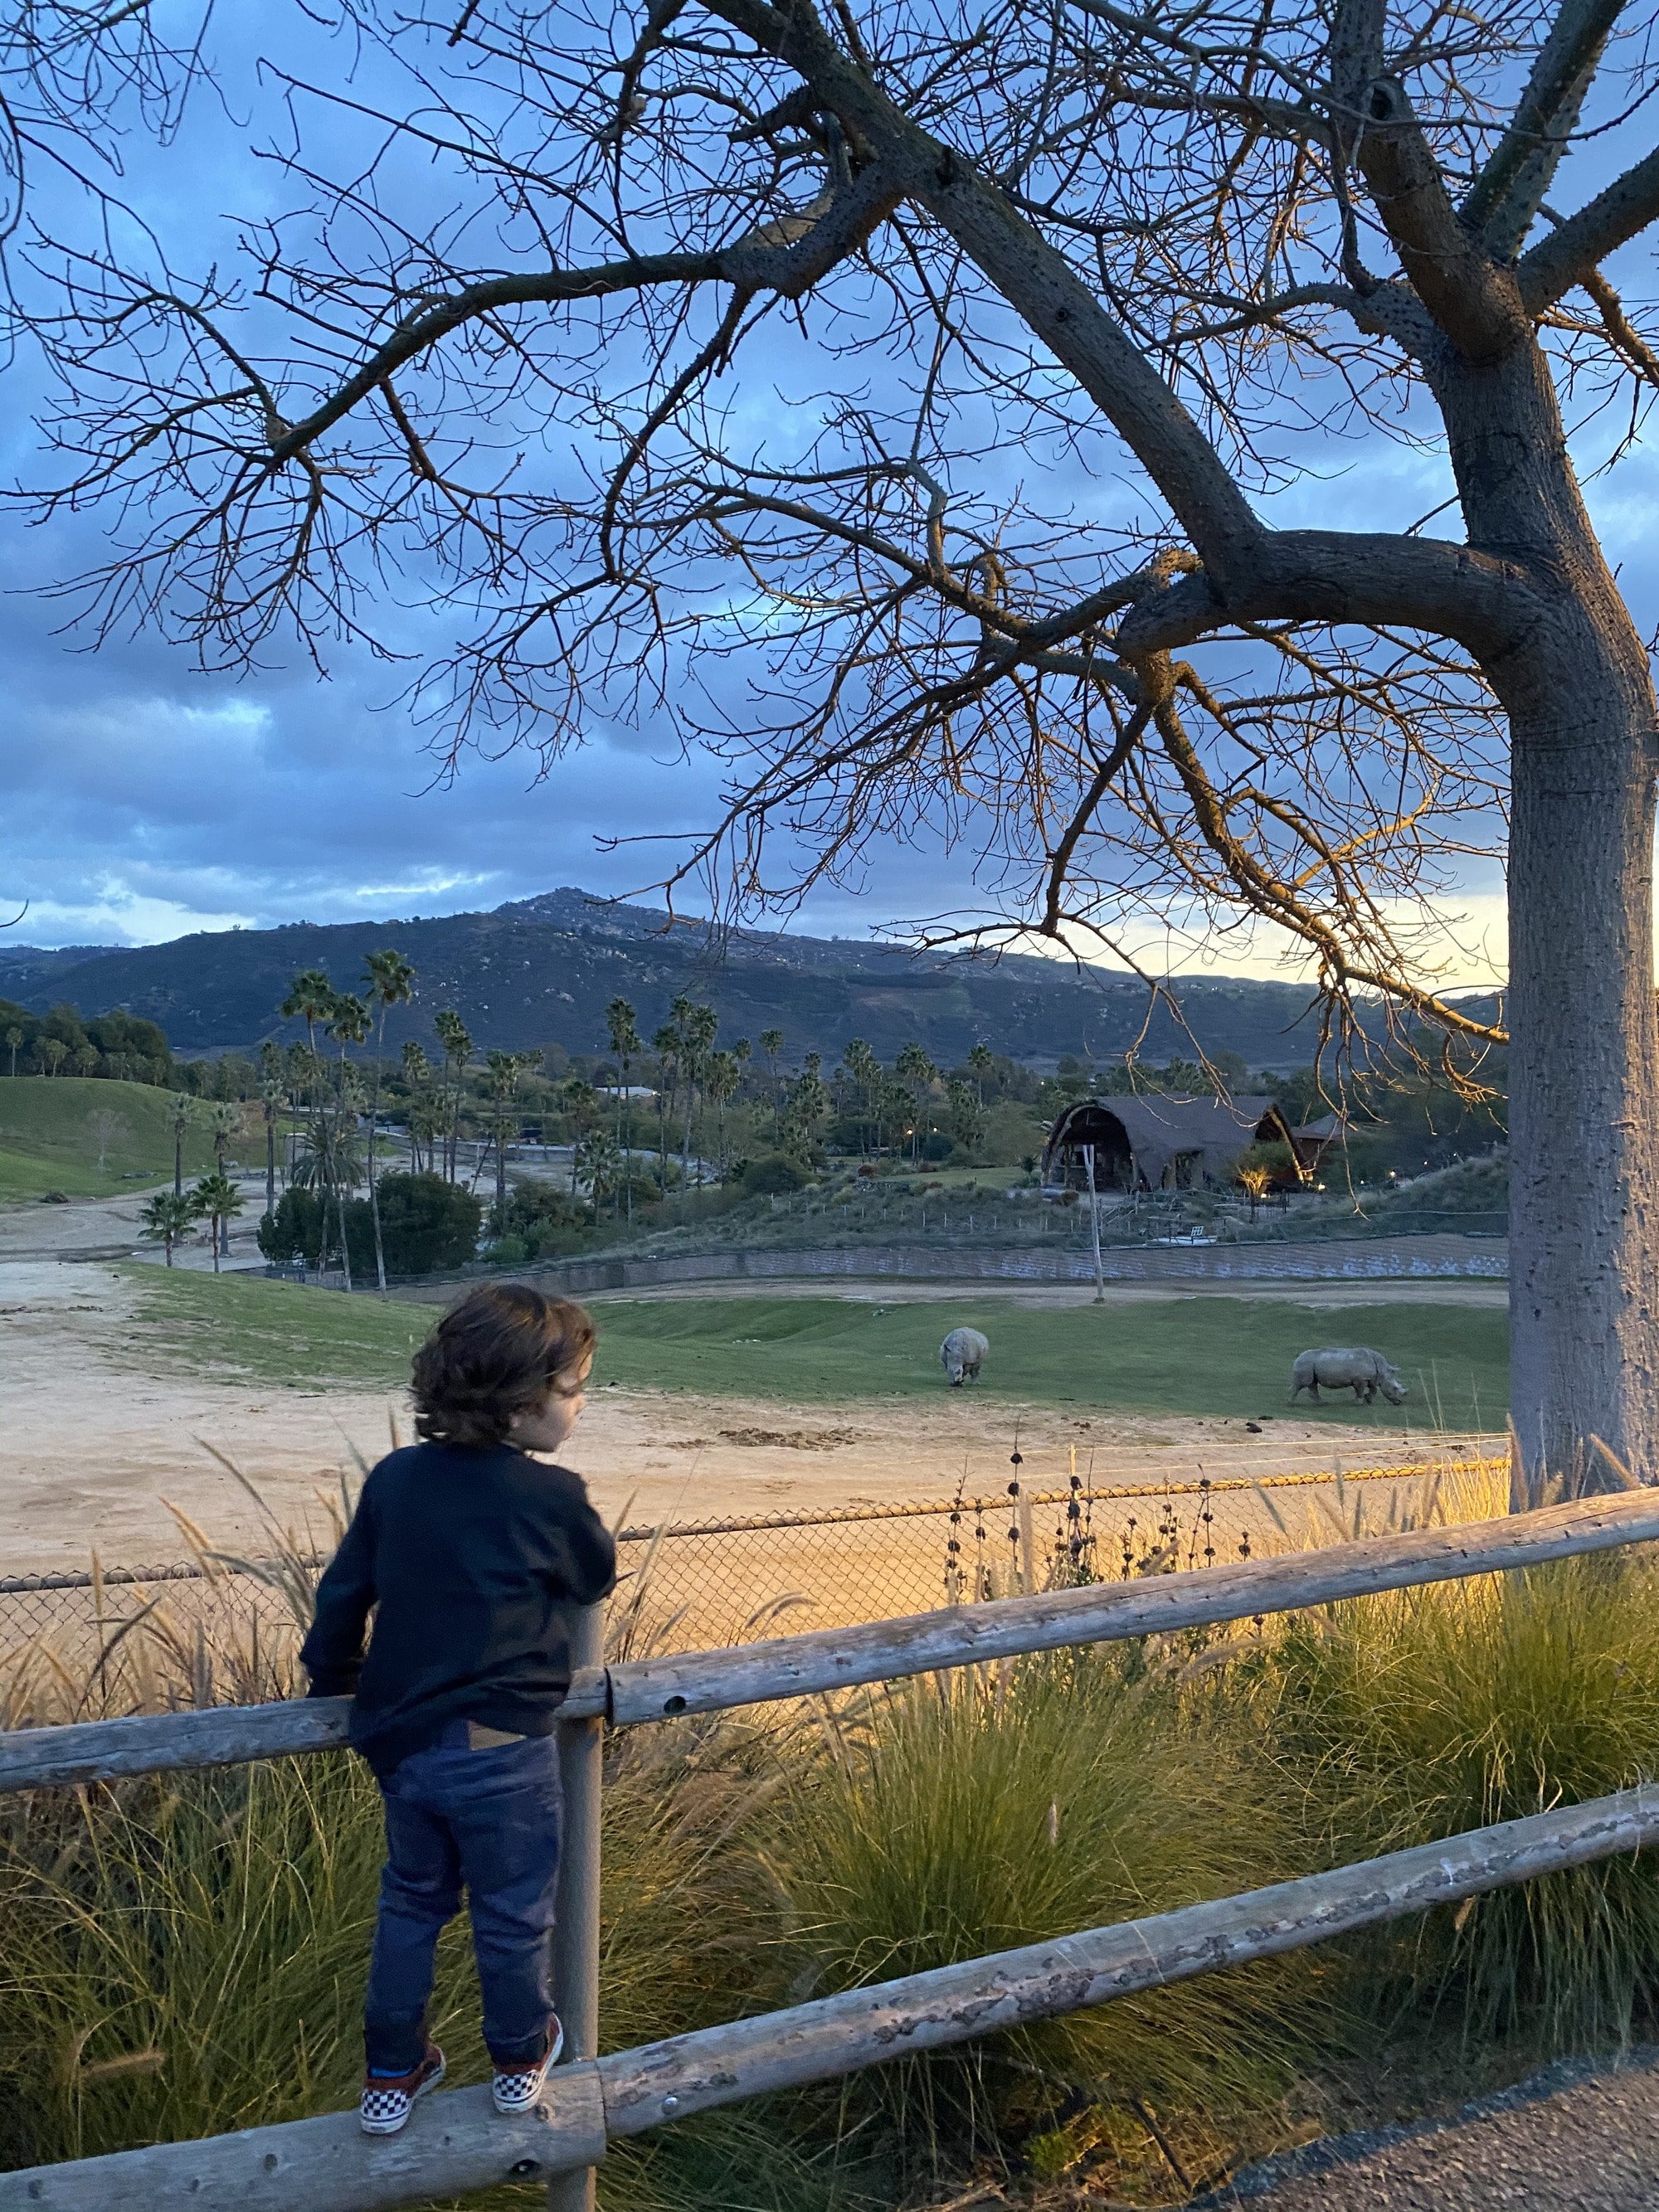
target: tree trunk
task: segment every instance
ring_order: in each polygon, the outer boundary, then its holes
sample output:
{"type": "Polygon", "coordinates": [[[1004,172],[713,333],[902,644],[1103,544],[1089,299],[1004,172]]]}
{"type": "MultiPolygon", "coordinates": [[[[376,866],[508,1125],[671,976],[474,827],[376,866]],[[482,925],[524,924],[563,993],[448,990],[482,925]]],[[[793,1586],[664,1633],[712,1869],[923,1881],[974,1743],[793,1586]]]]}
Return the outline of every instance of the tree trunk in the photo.
{"type": "Polygon", "coordinates": [[[1659,1122],[1652,964],[1653,705],[1620,696],[1628,686],[1588,683],[1582,662],[1574,682],[1561,670],[1561,707],[1552,726],[1514,723],[1510,884],[1511,1400],[1523,1471],[1516,1504],[1537,1501],[1546,1470],[1580,1492],[1617,1480],[1589,1444],[1596,1437],[1646,1480],[1659,1471],[1659,1349],[1655,1324],[1659,1282],[1659,1122]]]}
{"type": "Polygon", "coordinates": [[[380,1008],[374,1081],[371,1105],[371,1116],[368,1147],[368,1174],[378,1291],[383,1297],[386,1295],[387,1285],[376,1183],[376,1144],[384,1055],[384,1035],[387,1007],[383,1000],[380,1008]]]}
{"type": "Polygon", "coordinates": [[[1644,1480],[1659,1476],[1659,1035],[1656,1031],[1651,915],[1657,712],[1645,652],[1592,532],[1569,460],[1547,365],[1530,344],[1486,368],[1458,367],[1441,392],[1472,545],[1525,564],[1541,608],[1515,649],[1485,672],[1510,715],[1512,795],[1509,870],[1511,1408],[1519,1449],[1513,1504],[1534,1503],[1551,1478],[1579,1493],[1618,1481],[1591,1442],[1597,1438],[1644,1480]]]}

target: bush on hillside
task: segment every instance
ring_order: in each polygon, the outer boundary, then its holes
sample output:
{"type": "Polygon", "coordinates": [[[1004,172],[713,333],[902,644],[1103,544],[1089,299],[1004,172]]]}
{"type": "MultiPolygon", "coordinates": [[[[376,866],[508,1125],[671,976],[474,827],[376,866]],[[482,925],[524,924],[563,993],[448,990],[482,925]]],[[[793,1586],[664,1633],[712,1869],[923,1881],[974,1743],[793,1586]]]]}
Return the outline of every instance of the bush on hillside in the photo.
{"type": "Polygon", "coordinates": [[[277,1266],[299,1261],[309,1267],[319,1266],[325,1239],[322,1197],[311,1189],[292,1187],[283,1194],[275,1211],[262,1217],[256,1232],[258,1248],[267,1261],[277,1266]]]}
{"type": "Polygon", "coordinates": [[[526,1180],[511,1189],[505,1206],[491,1206],[487,1221],[490,1256],[506,1265],[516,1265],[545,1257],[555,1257],[577,1248],[592,1218],[590,1209],[562,1188],[549,1182],[526,1180]]]}
{"type": "MultiPolygon", "coordinates": [[[[377,1183],[383,1245],[387,1274],[408,1277],[462,1266],[476,1258],[483,1210],[474,1194],[436,1175],[388,1172],[377,1183]]],[[[374,1268],[373,1219],[368,1201],[356,1199],[346,1207],[347,1231],[354,1273],[369,1274],[374,1268]]]]}
{"type": "MultiPolygon", "coordinates": [[[[434,1174],[412,1175],[393,1171],[382,1176],[377,1183],[386,1265],[389,1275],[412,1276],[463,1265],[475,1258],[483,1211],[474,1195],[434,1174]]],[[[338,1261],[337,1214],[333,1202],[311,1188],[290,1188],[257,1228],[259,1250],[273,1265],[301,1261],[312,1268],[338,1261]]],[[[344,1212],[353,1274],[371,1276],[376,1270],[373,1215],[367,1199],[349,1200],[344,1212]]]]}
{"type": "Polygon", "coordinates": [[[744,1192],[750,1196],[785,1194],[802,1189],[811,1179],[808,1170],[795,1158],[781,1153],[766,1155],[745,1164],[739,1180],[744,1192]]]}

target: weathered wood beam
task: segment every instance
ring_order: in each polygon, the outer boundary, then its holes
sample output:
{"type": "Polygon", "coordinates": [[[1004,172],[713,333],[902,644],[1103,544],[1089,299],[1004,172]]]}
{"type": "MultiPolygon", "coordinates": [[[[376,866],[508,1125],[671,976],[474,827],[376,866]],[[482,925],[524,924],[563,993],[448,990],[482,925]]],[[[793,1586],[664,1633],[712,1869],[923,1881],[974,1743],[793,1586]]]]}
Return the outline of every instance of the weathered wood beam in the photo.
{"type": "Polygon", "coordinates": [[[160,2212],[160,2208],[186,2205],[198,2212],[369,2212],[453,2197],[509,2180],[542,2179],[603,2159],[606,2139],[597,2068],[591,2062],[556,2071],[555,2090],[538,2112],[512,2119],[494,2112],[487,2087],[428,2096],[402,2134],[386,2139],[365,2137],[355,2111],[182,2143],[161,2144],[63,2165],[0,2174],[0,2204],[8,2212],[160,2212]]]}
{"type": "MultiPolygon", "coordinates": [[[[80,1784],[155,1772],[220,1766],[337,1747],[346,1743],[349,1698],[289,1700],[0,1732],[0,1793],[52,1785],[80,1784]]],[[[603,1715],[605,1710],[605,1678],[602,1669],[577,1677],[565,1710],[571,1718],[603,1715]]]]}
{"type": "MultiPolygon", "coordinates": [[[[1659,1540],[1659,1491],[1644,1490],[1449,1528],[1410,1532],[1190,1572],[937,1610],[925,1614],[578,1672],[562,1711],[569,1720],[603,1715],[622,1725],[787,1698],[1025,1653],[1228,1622],[1659,1540]]],[[[323,1748],[344,1741],[346,1700],[298,1700],[0,1734],[0,1791],[210,1765],[323,1748]]]]}
{"type": "Polygon", "coordinates": [[[437,2095],[422,2105],[404,2136],[377,2144],[361,2136],[354,2112],[0,2175],[0,2212],[159,2212],[173,2206],[208,2212],[369,2212],[596,2162],[605,2142],[758,2094],[823,2080],[1275,1954],[1659,1840],[1659,1788],[1646,1786],[1228,1899],[1039,1943],[564,2068],[550,2076],[542,2122],[503,2120],[479,2089],[437,2095]]]}

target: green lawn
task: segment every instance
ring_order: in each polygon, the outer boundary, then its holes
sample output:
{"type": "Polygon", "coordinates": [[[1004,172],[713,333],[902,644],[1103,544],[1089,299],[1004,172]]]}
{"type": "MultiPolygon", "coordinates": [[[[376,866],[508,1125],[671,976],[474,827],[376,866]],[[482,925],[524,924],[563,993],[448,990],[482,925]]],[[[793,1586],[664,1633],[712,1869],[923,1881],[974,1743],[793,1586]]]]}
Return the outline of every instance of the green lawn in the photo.
{"type": "MultiPolygon", "coordinates": [[[[1291,1359],[1310,1344],[1373,1344],[1401,1365],[1412,1389],[1405,1407],[1358,1408],[1358,1418],[1387,1427],[1501,1425],[1507,1408],[1506,1316],[1498,1309],[1395,1304],[1316,1310],[1277,1300],[1222,1297],[1052,1309],[1024,1307],[992,1295],[977,1300],[873,1306],[834,1298],[607,1301],[599,1310],[601,1380],[806,1401],[938,1395],[945,1387],[937,1348],[955,1325],[980,1326],[991,1345],[978,1395],[1007,1403],[1060,1403],[1155,1413],[1237,1416],[1284,1413],[1291,1359]]],[[[1355,1401],[1350,1395],[1309,1413],[1314,1419],[1353,1420],[1355,1401]]]]}
{"type": "MultiPolygon", "coordinates": [[[[173,1171],[173,1139],[167,1121],[173,1094],[151,1086],[88,1078],[0,1075],[0,1202],[38,1198],[52,1189],[73,1196],[106,1195],[131,1188],[141,1176],[159,1182],[173,1171]]],[[[204,1133],[192,1131],[185,1141],[186,1170],[197,1174],[211,1167],[212,1146],[204,1133]]]]}
{"type": "Polygon", "coordinates": [[[339,1382],[398,1385],[408,1380],[410,1358],[439,1316],[436,1308],[343,1294],[264,1278],[172,1269],[131,1261],[122,1269],[139,1290],[140,1310],[126,1353],[131,1363],[152,1372],[233,1373],[304,1391],[339,1382]]]}
{"type": "MultiPolygon", "coordinates": [[[[1507,1407],[1506,1319],[1501,1310],[1400,1304],[1318,1311],[1281,1301],[1209,1297],[1133,1305],[1034,1310],[992,1296],[978,1300],[875,1306],[834,1297],[629,1299],[604,1303],[597,1382],[810,1402],[940,1395],[945,1387],[936,1352],[944,1333],[961,1322],[981,1326],[992,1346],[979,1395],[1000,1402],[1075,1405],[1139,1413],[1229,1416],[1284,1413],[1291,1358],[1310,1343],[1372,1343],[1401,1364],[1412,1388],[1405,1407],[1357,1408],[1350,1396],[1306,1411],[1310,1419],[1364,1422],[1391,1429],[1500,1427],[1507,1407]]],[[[398,1383],[435,1315],[434,1308],[342,1297],[293,1285],[137,1267],[144,1307],[133,1351],[148,1364],[232,1370],[301,1389],[334,1381],[398,1383]]]]}

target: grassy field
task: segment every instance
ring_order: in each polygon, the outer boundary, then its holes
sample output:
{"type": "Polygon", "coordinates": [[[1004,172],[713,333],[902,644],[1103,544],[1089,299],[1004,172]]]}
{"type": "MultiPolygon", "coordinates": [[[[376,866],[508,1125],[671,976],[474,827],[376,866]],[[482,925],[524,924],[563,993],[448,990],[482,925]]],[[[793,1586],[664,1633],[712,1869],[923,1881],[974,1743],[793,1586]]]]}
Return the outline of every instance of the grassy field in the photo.
{"type": "MultiPolygon", "coordinates": [[[[821,1403],[936,1395],[945,1388],[936,1352],[944,1333],[961,1322],[981,1326],[993,1346],[979,1392],[1003,1403],[1068,1403],[1133,1413],[1237,1416],[1283,1412],[1292,1357],[1312,1341],[1373,1343],[1401,1364],[1412,1388],[1405,1407],[1356,1408],[1351,1397],[1307,1411],[1312,1420],[1364,1421],[1389,1430],[1501,1426],[1507,1406],[1506,1316],[1496,1309],[1398,1304],[1316,1313],[1283,1301],[1213,1297],[1104,1308],[1030,1309],[995,1297],[881,1307],[835,1297],[614,1300],[602,1305],[599,1382],[821,1403]]],[[[144,1311],[133,1350],[146,1359],[204,1372],[224,1368],[304,1389],[325,1381],[392,1382],[405,1376],[410,1354],[434,1320],[434,1309],[344,1297],[276,1282],[135,1268],[144,1311]]]]}
{"type": "Polygon", "coordinates": [[[353,1297],[256,1277],[171,1271],[140,1261],[123,1269],[139,1291],[140,1313],[126,1351],[129,1359],[153,1372],[234,1373],[305,1391],[331,1383],[394,1384],[406,1381],[411,1356],[438,1316],[434,1308],[353,1297]]]}
{"type": "MultiPolygon", "coordinates": [[[[88,1078],[0,1077],[0,1203],[34,1199],[55,1189],[71,1196],[102,1196],[132,1188],[141,1178],[164,1179],[173,1171],[174,1145],[167,1118],[173,1094],[151,1086],[88,1078]]],[[[212,1146],[204,1133],[192,1131],[185,1140],[186,1170],[201,1173],[211,1166],[212,1146]]]]}

